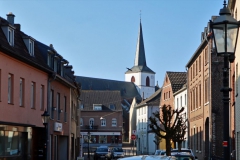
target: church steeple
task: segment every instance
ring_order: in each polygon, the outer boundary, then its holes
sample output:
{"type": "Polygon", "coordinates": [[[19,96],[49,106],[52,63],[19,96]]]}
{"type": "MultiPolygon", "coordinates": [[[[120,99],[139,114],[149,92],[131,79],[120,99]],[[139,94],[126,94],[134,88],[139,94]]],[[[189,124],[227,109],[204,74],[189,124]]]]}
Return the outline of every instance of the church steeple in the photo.
{"type": "Polygon", "coordinates": [[[146,62],[145,53],[144,44],[142,31],[142,27],[141,20],[140,21],[140,25],[138,38],[136,51],[135,58],[135,64],[133,65],[138,66],[146,66],[146,62]]]}
{"type": "Polygon", "coordinates": [[[145,53],[144,43],[143,38],[142,28],[141,19],[140,20],[140,24],[138,38],[136,50],[135,57],[134,65],[131,69],[127,69],[129,70],[125,72],[126,74],[131,73],[133,73],[144,72],[156,74],[151,69],[147,67],[145,53]]]}

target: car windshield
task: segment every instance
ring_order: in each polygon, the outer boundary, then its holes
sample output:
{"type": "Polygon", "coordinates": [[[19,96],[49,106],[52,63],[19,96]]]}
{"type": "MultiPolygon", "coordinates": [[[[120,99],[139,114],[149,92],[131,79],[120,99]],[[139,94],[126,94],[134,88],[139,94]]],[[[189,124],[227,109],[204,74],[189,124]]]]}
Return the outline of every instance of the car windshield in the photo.
{"type": "Polygon", "coordinates": [[[123,152],[123,149],[121,148],[114,148],[114,151],[117,152],[123,152]]]}
{"type": "Polygon", "coordinates": [[[108,149],[106,148],[97,148],[97,152],[108,152],[108,149]]]}

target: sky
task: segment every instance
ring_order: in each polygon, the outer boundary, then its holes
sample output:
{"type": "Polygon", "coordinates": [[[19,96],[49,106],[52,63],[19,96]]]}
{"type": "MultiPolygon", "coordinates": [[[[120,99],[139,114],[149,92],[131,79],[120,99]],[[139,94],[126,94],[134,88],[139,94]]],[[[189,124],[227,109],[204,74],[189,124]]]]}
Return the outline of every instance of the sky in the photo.
{"type": "Polygon", "coordinates": [[[81,76],[124,81],[126,69],[134,66],[134,63],[140,20],[141,19],[147,66],[155,72],[155,84],[162,86],[166,71],[186,72],[185,66],[201,43],[201,34],[212,16],[219,15],[219,11],[223,6],[223,0],[20,0],[0,0],[0,16],[6,19],[6,14],[12,12],[15,16],[15,23],[21,24],[21,31],[41,42],[47,45],[53,44],[54,49],[65,59],[69,61],[69,65],[72,65],[76,76],[81,76]]]}

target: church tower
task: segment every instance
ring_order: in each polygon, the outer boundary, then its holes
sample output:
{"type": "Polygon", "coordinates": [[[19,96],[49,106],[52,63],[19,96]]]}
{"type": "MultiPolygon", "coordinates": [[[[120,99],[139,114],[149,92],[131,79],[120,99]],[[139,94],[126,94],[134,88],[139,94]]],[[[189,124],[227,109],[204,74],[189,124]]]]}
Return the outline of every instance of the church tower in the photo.
{"type": "Polygon", "coordinates": [[[137,90],[144,100],[145,99],[149,97],[154,93],[155,93],[155,72],[148,68],[146,62],[145,52],[143,39],[142,28],[141,19],[140,21],[140,25],[138,38],[136,52],[134,65],[130,70],[128,67],[128,71],[125,72],[125,81],[135,83],[137,90]]]}

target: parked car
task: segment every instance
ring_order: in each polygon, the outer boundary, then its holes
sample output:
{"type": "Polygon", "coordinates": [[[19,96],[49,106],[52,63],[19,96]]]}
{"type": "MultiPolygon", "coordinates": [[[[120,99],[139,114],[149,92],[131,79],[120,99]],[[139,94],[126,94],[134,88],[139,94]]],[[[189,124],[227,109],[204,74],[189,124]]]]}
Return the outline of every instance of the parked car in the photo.
{"type": "Polygon", "coordinates": [[[173,156],[177,158],[177,160],[197,160],[195,158],[191,153],[187,152],[171,152],[171,156],[173,156]]]}
{"type": "Polygon", "coordinates": [[[102,159],[106,159],[107,157],[106,156],[108,153],[108,148],[106,147],[99,147],[95,150],[94,155],[94,160],[102,159]]]}
{"type": "Polygon", "coordinates": [[[171,152],[171,156],[173,152],[173,154],[177,153],[182,153],[186,152],[191,154],[194,158],[194,160],[198,160],[197,156],[195,156],[192,150],[192,149],[185,148],[181,148],[181,152],[178,151],[180,150],[176,149],[172,149],[171,152]]]}
{"type": "Polygon", "coordinates": [[[118,147],[115,147],[111,149],[109,153],[108,151],[107,157],[109,160],[112,159],[125,157],[123,156],[125,155],[123,149],[118,147]]]}
{"type": "Polygon", "coordinates": [[[172,156],[156,155],[152,155],[136,156],[121,158],[117,159],[120,160],[193,160],[191,155],[189,153],[189,156],[180,155],[172,156]]]}
{"type": "Polygon", "coordinates": [[[156,150],[154,154],[155,155],[164,155],[165,153],[165,151],[163,150],[156,150]]]}

